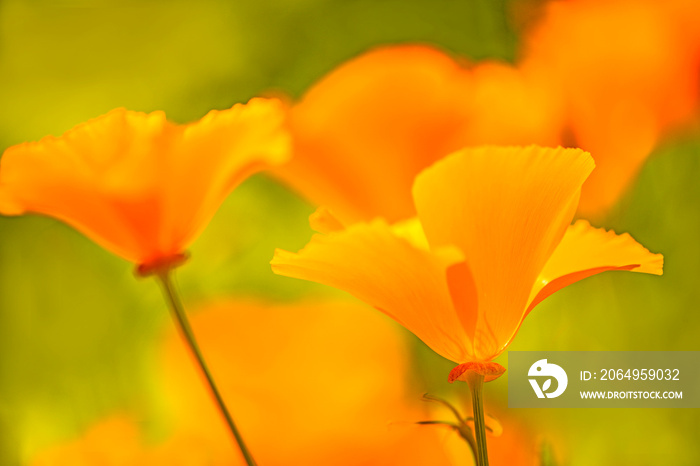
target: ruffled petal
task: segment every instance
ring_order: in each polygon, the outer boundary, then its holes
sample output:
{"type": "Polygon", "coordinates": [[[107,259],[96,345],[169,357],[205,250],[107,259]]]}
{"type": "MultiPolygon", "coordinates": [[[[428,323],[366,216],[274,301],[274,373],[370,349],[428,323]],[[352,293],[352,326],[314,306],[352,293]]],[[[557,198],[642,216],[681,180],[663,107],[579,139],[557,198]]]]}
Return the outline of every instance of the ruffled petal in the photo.
{"type": "Polygon", "coordinates": [[[462,251],[476,286],[479,307],[474,344],[476,356],[481,360],[488,360],[500,353],[516,329],[528,302],[532,285],[562,237],[574,214],[582,184],[595,165],[590,155],[578,149],[549,149],[532,146],[527,148],[503,148],[489,147],[462,150],[433,165],[418,176],[414,188],[414,196],[418,213],[431,246],[455,245],[462,251]]]}
{"type": "Polygon", "coordinates": [[[610,270],[624,270],[659,275],[663,274],[663,256],[649,251],[627,234],[618,235],[613,231],[592,227],[586,220],[579,220],[569,228],[542,271],[532,290],[530,303],[527,310],[527,314],[545,298],[564,287],[590,276],[610,270]]]}
{"type": "Polygon", "coordinates": [[[151,155],[168,149],[172,138],[177,135],[177,127],[167,122],[162,111],[149,114],[118,109],[77,126],[59,138],[48,136],[37,142],[20,144],[7,149],[0,162],[0,213],[14,215],[28,212],[39,213],[60,219],[81,231],[104,247],[129,260],[138,261],[158,249],[157,226],[161,206],[156,181],[161,160],[151,155]]]}
{"type": "Polygon", "coordinates": [[[173,178],[168,184],[167,207],[163,221],[173,227],[163,230],[162,241],[166,244],[174,244],[186,248],[208,223],[229,193],[242,181],[253,173],[284,163],[290,156],[290,141],[286,126],[286,109],[283,103],[276,99],[253,98],[247,104],[236,104],[231,109],[220,111],[211,111],[200,120],[184,127],[182,139],[174,151],[170,164],[173,178]]]}
{"type": "Polygon", "coordinates": [[[243,179],[254,171],[285,161],[289,151],[288,134],[284,125],[285,109],[278,100],[254,99],[245,105],[237,105],[229,110],[211,112],[200,121],[184,126],[169,123],[162,111],[149,114],[118,109],[75,127],[58,138],[47,137],[38,142],[21,144],[7,149],[0,162],[0,213],[15,215],[30,212],[51,216],[70,224],[107,249],[146,268],[180,256],[198,233],[203,229],[227,194],[243,179]]]}
{"type": "Polygon", "coordinates": [[[415,247],[408,241],[395,235],[385,221],[376,220],[371,223],[358,223],[342,231],[325,235],[315,235],[307,246],[297,254],[278,249],[271,263],[274,272],[281,275],[317,282],[346,291],[387,314],[416,335],[435,351],[443,356],[456,362],[471,360],[467,353],[468,339],[453,309],[445,277],[445,265],[443,261],[429,252],[415,247]]]}

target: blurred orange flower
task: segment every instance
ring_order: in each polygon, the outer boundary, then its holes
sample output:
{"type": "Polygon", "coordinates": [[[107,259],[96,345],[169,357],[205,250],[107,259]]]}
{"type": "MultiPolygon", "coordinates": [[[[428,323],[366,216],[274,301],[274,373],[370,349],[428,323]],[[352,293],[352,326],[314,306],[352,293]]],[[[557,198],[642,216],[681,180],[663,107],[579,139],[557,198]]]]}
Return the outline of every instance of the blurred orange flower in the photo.
{"type": "Polygon", "coordinates": [[[564,143],[595,153],[598,168],[584,186],[579,212],[585,217],[597,216],[613,205],[634,179],[643,163],[664,134],[692,118],[697,110],[700,87],[700,69],[697,58],[697,46],[691,43],[679,17],[674,12],[683,1],[580,0],[564,2],[550,2],[541,21],[527,40],[526,57],[520,67],[528,73],[537,73],[553,92],[560,92],[566,109],[569,138],[564,143]]]}
{"type": "Polygon", "coordinates": [[[594,228],[582,220],[570,226],[579,198],[581,186],[595,165],[590,155],[578,149],[549,149],[532,146],[527,148],[482,148],[461,150],[428,168],[417,177],[413,189],[418,218],[391,226],[381,219],[342,228],[332,222],[313,222],[328,234],[314,236],[309,244],[297,254],[278,250],[272,262],[273,270],[278,274],[319,282],[347,291],[389,315],[415,334],[436,352],[458,364],[490,361],[505,349],[532,308],[552,293],[583,278],[608,270],[629,270],[654,274],[662,274],[663,257],[648,251],[629,236],[594,228]]]}
{"type": "MultiPolygon", "coordinates": [[[[408,435],[416,445],[410,448],[416,455],[421,445],[439,461],[441,452],[434,432],[426,432],[423,440],[412,434],[412,430],[423,431],[420,426],[391,424],[415,421],[425,415],[416,406],[427,409],[423,404],[405,400],[420,400],[420,395],[407,389],[405,382],[410,366],[399,329],[390,321],[351,302],[325,300],[280,306],[266,306],[259,303],[222,301],[210,305],[192,319],[193,328],[201,338],[202,350],[208,354],[211,369],[223,394],[246,430],[246,439],[260,464],[283,465],[294,463],[303,458],[305,464],[368,464],[385,449],[396,453],[408,435]],[[255,359],[244,356],[252,352],[256,354],[255,359]],[[363,344],[357,345],[359,334],[363,344]]],[[[218,415],[193,368],[188,365],[181,346],[173,334],[163,351],[164,387],[178,387],[170,402],[171,426],[182,434],[207,439],[212,457],[236,459],[218,415]]],[[[405,464],[423,464],[416,459],[405,464]]]]}
{"type": "Polygon", "coordinates": [[[294,158],[274,173],[314,203],[329,207],[342,222],[349,223],[381,216],[391,223],[416,215],[409,192],[415,175],[449,153],[467,146],[494,145],[528,145],[580,147],[596,155],[598,169],[584,187],[578,213],[587,218],[601,217],[624,193],[661,137],[696,115],[700,91],[700,42],[689,1],[658,2],[581,0],[549,3],[527,43],[522,61],[516,66],[492,62],[469,64],[428,46],[410,45],[380,47],[346,62],[316,83],[291,110],[290,121],[294,158]]]}
{"type": "MultiPolygon", "coordinates": [[[[377,313],[351,302],[322,301],[272,306],[255,302],[220,301],[204,307],[191,319],[194,330],[201,338],[203,351],[209,355],[210,369],[217,379],[221,392],[246,428],[246,439],[261,464],[282,466],[292,464],[325,465],[450,465],[443,442],[445,432],[418,426],[413,422],[426,417],[429,406],[418,402],[420,395],[407,389],[405,383],[410,368],[400,327],[377,313]],[[257,358],[247,357],[254,351],[257,358]],[[357,345],[359,334],[363,345],[357,345]]],[[[168,333],[161,351],[161,371],[157,372],[162,388],[159,404],[171,417],[167,420],[168,436],[162,441],[148,442],[142,428],[133,420],[117,417],[98,423],[80,438],[46,450],[35,457],[32,466],[106,464],[193,466],[239,465],[244,463],[233,448],[210,397],[173,331],[168,333]]],[[[456,464],[470,464],[466,445],[461,445],[465,461],[456,464]]]]}
{"type": "Polygon", "coordinates": [[[294,156],[290,162],[274,172],[280,177],[315,203],[329,207],[341,221],[349,223],[381,216],[392,222],[412,217],[415,213],[410,192],[414,178],[423,169],[448,154],[468,145],[494,144],[503,145],[557,145],[560,131],[560,108],[545,86],[507,65],[487,62],[470,68],[438,50],[427,46],[408,45],[377,48],[340,66],[311,88],[289,114],[294,156]]]}
{"type": "Polygon", "coordinates": [[[7,149],[0,162],[0,214],[17,215],[29,212],[55,217],[73,226],[107,249],[128,260],[144,266],[176,260],[207,224],[223,200],[238,183],[254,172],[282,162],[288,157],[288,137],[284,127],[285,110],[278,100],[256,98],[225,111],[212,111],[199,121],[186,125],[173,124],[159,111],[148,114],[119,109],[75,127],[58,138],[49,136],[38,142],[21,144],[7,149]]]}

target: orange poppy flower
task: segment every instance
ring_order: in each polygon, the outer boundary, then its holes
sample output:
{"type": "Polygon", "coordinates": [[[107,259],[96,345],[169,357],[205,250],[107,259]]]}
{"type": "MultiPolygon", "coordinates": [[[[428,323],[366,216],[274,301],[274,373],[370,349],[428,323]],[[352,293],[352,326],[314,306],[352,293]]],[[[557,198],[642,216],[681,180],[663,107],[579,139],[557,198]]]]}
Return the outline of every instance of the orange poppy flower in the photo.
{"type": "Polygon", "coordinates": [[[565,142],[595,154],[598,168],[584,187],[579,212],[588,219],[606,211],[630,185],[645,161],[664,134],[692,118],[698,106],[700,74],[696,49],[689,42],[680,21],[671,12],[673,2],[622,0],[608,1],[586,0],[569,2],[552,2],[547,6],[545,15],[528,40],[524,69],[538,69],[542,80],[548,80],[550,89],[559,89],[563,97],[571,139],[565,142]]]}
{"type": "Polygon", "coordinates": [[[506,64],[488,63],[468,67],[435,48],[413,45],[377,48],[342,65],[312,87],[290,113],[290,130],[292,134],[294,158],[287,164],[275,171],[277,175],[316,204],[327,206],[345,223],[381,216],[392,222],[416,216],[410,192],[414,177],[426,167],[450,153],[469,145],[495,144],[500,145],[558,145],[560,108],[544,86],[506,64]]]}
{"type": "Polygon", "coordinates": [[[7,149],[0,162],[0,214],[17,215],[31,212],[55,217],[73,226],[110,251],[147,269],[159,263],[176,261],[206,225],[224,199],[235,186],[252,173],[284,161],[288,155],[288,137],[284,127],[284,109],[280,101],[257,98],[224,111],[212,111],[199,121],[185,125],[172,124],[160,110],[149,114],[118,109],[76,127],[57,138],[49,136],[38,142],[20,144],[7,149]]]}
{"type": "MultiPolygon", "coordinates": [[[[317,235],[297,254],[278,250],[272,262],[273,270],[278,274],[319,282],[347,291],[390,316],[415,334],[437,353],[463,366],[492,360],[505,349],[532,308],[552,293],[583,278],[608,270],[627,270],[656,274],[662,274],[662,256],[648,251],[629,236],[594,228],[582,220],[570,226],[578,202],[581,186],[595,166],[589,154],[578,149],[504,148],[488,147],[462,150],[433,165],[418,176],[412,187],[418,218],[392,226],[380,219],[343,228],[325,228],[325,235],[317,235]]],[[[316,226],[326,227],[335,223],[314,220],[316,226]]],[[[454,371],[452,379],[462,374],[454,371]]]]}

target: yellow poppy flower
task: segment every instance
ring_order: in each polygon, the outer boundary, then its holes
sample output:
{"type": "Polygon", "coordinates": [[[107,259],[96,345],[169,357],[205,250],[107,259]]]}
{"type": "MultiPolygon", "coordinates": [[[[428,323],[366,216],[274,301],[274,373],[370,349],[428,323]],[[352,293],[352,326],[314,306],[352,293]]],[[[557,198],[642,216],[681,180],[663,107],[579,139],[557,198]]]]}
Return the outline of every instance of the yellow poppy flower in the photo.
{"type": "Polygon", "coordinates": [[[285,111],[280,101],[257,98],[224,111],[212,111],[199,121],[185,125],[177,125],[167,121],[164,113],[159,111],[148,114],[118,109],[79,125],[57,138],[49,136],[37,142],[20,144],[6,149],[0,161],[0,214],[17,215],[31,212],[51,216],[70,224],[107,249],[124,258],[142,266],[142,272],[159,264],[177,261],[209,221],[221,203],[235,186],[254,172],[285,161],[288,155],[288,137],[284,127],[285,111]]]}
{"type": "Polygon", "coordinates": [[[392,226],[382,219],[355,224],[343,229],[331,221],[313,223],[320,226],[336,225],[324,234],[314,236],[309,244],[297,254],[278,250],[272,262],[273,270],[279,274],[326,284],[347,291],[390,316],[415,334],[437,353],[459,364],[451,379],[457,378],[472,365],[488,362],[503,352],[532,308],[552,293],[582,278],[608,270],[627,270],[656,274],[662,274],[663,256],[651,253],[629,236],[594,228],[584,220],[569,225],[576,210],[582,184],[595,166],[590,154],[577,149],[551,149],[532,146],[527,148],[506,148],[488,147],[462,150],[433,165],[418,176],[412,188],[418,219],[392,226]]]}

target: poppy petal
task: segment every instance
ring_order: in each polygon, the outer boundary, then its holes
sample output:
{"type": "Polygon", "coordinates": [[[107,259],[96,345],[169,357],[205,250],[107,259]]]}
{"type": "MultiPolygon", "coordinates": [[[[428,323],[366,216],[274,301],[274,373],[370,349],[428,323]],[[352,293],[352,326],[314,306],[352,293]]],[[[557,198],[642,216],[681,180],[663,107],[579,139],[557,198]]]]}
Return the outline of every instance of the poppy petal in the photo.
{"type": "Polygon", "coordinates": [[[624,270],[659,275],[663,274],[663,256],[649,251],[627,234],[618,235],[613,231],[592,227],[586,220],[579,220],[568,228],[566,233],[542,271],[532,290],[530,303],[526,314],[547,297],[562,288],[590,276],[609,270],[624,270]]]}
{"type": "Polygon", "coordinates": [[[526,148],[509,148],[487,147],[461,150],[428,168],[418,176],[414,185],[414,196],[418,213],[431,246],[455,245],[463,252],[476,286],[479,307],[476,328],[475,353],[480,359],[488,360],[500,353],[519,324],[535,280],[564,234],[575,212],[582,184],[594,167],[593,160],[588,153],[577,149],[553,149],[531,146],[526,148]]]}
{"type": "Polygon", "coordinates": [[[294,141],[294,158],[276,173],[314,203],[328,206],[344,224],[382,216],[392,223],[416,215],[410,195],[411,185],[416,174],[433,162],[464,145],[463,133],[468,123],[470,73],[445,53],[427,46],[403,45],[375,49],[340,66],[315,85],[291,111],[290,125],[294,141]]]}
{"type": "Polygon", "coordinates": [[[252,99],[247,105],[239,104],[228,110],[211,112],[198,122],[182,126],[167,122],[163,112],[143,113],[117,109],[73,128],[58,138],[47,137],[38,142],[21,144],[7,149],[0,162],[0,214],[19,215],[28,212],[44,214],[61,220],[73,226],[107,249],[148,269],[181,254],[208,222],[224,198],[240,181],[253,172],[284,160],[288,155],[288,135],[284,126],[285,110],[281,102],[273,99],[252,99]]]}
{"type": "Polygon", "coordinates": [[[310,215],[309,220],[310,225],[313,230],[319,233],[325,234],[337,231],[341,231],[345,228],[343,225],[326,206],[320,206],[315,212],[310,215]]]}
{"type": "Polygon", "coordinates": [[[175,149],[172,162],[172,175],[178,179],[169,185],[167,210],[164,214],[164,223],[177,226],[163,231],[168,236],[162,240],[167,244],[178,244],[185,248],[204,229],[228,194],[242,181],[252,174],[284,162],[288,159],[290,151],[290,141],[285,127],[286,109],[281,101],[274,99],[255,98],[244,104],[237,104],[228,110],[211,111],[201,119],[184,127],[181,143],[175,149]],[[186,223],[177,220],[187,216],[192,220],[186,223]]]}
{"type": "Polygon", "coordinates": [[[408,241],[394,234],[390,226],[384,220],[376,220],[371,223],[357,223],[340,232],[314,236],[307,246],[297,254],[278,249],[271,263],[274,272],[281,275],[317,282],[346,291],[385,313],[415,334],[435,351],[447,358],[457,362],[470,361],[467,350],[468,339],[453,309],[445,277],[445,263],[429,252],[415,247],[408,241]]]}
{"type": "Polygon", "coordinates": [[[59,138],[48,136],[37,142],[19,144],[6,150],[0,163],[0,212],[7,215],[17,215],[30,212],[53,216],[75,227],[108,249],[130,260],[137,261],[157,247],[156,228],[159,206],[155,188],[160,159],[146,156],[150,151],[163,151],[177,128],[168,122],[162,112],[145,113],[116,109],[104,115],[77,126],[59,138]]]}

